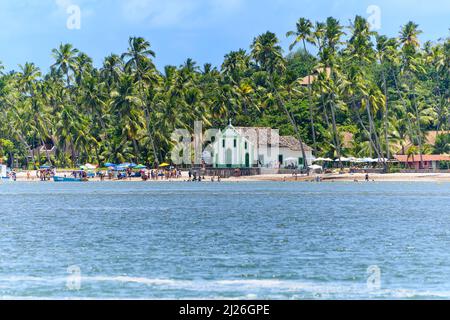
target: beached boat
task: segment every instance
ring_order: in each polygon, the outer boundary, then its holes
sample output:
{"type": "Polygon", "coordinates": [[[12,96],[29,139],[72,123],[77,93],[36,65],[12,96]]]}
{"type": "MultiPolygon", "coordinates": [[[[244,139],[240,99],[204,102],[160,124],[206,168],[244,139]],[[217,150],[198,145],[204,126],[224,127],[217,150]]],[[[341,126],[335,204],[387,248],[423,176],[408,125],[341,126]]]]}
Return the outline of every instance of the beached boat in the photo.
{"type": "Polygon", "coordinates": [[[80,178],[61,177],[55,176],[53,178],[54,182],[81,182],[86,181],[80,178]]]}
{"type": "Polygon", "coordinates": [[[13,182],[13,180],[8,177],[1,177],[0,182],[0,184],[3,183],[13,182]]]}

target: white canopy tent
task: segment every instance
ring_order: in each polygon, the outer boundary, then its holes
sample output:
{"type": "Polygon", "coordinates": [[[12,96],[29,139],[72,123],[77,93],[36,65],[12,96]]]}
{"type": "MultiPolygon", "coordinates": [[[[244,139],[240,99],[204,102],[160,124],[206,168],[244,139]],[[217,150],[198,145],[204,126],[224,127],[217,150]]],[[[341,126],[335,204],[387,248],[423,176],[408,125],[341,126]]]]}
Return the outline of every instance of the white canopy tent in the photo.
{"type": "Polygon", "coordinates": [[[85,167],[89,170],[93,170],[97,168],[97,166],[87,163],[86,165],[85,163],[85,167]]]}
{"type": "Polygon", "coordinates": [[[312,165],[308,167],[310,169],[315,171],[318,170],[323,170],[323,167],[318,165],[312,165]]]}
{"type": "Polygon", "coordinates": [[[341,159],[336,159],[335,162],[340,162],[338,161],[345,162],[355,162],[356,160],[356,158],[352,157],[341,157],[341,159]]]}
{"type": "Polygon", "coordinates": [[[335,161],[329,158],[318,158],[313,161],[314,163],[317,162],[331,162],[335,161]]]}

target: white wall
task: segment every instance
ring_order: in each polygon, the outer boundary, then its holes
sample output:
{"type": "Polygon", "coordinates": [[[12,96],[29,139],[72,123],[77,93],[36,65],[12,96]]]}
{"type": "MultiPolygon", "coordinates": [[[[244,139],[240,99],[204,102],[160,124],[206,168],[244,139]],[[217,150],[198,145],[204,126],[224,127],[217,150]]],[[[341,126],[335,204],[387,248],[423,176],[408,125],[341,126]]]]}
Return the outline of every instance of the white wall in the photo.
{"type": "MultiPolygon", "coordinates": [[[[296,159],[303,158],[303,155],[301,151],[294,151],[288,148],[273,148],[271,151],[270,148],[265,150],[261,148],[257,152],[257,157],[255,157],[255,161],[256,161],[263,156],[263,160],[262,167],[271,168],[278,168],[279,162],[279,156],[282,155],[284,161],[289,158],[294,158],[296,159]]],[[[312,151],[305,150],[306,156],[308,162],[308,166],[312,164],[313,158],[312,151]]],[[[281,167],[284,167],[286,163],[285,162],[281,164],[281,167]]],[[[299,164],[297,159],[296,165],[299,164]]]]}
{"type": "Polygon", "coordinates": [[[0,179],[2,178],[6,178],[7,176],[7,169],[6,165],[0,165],[0,179]]]}
{"type": "MultiPolygon", "coordinates": [[[[291,150],[288,148],[280,148],[280,155],[283,155],[283,159],[284,163],[283,162],[282,167],[284,167],[286,163],[286,159],[291,158],[300,159],[298,158],[303,158],[303,155],[301,151],[295,151],[291,150]]],[[[308,165],[311,165],[313,160],[312,151],[305,150],[308,165]]],[[[298,162],[297,165],[299,164],[298,162]]]]}
{"type": "Polygon", "coordinates": [[[254,148],[252,144],[244,138],[239,135],[232,129],[228,129],[222,134],[217,137],[217,141],[213,144],[214,148],[214,157],[213,162],[215,166],[219,166],[221,167],[225,166],[230,165],[237,167],[244,167],[246,164],[246,154],[248,153],[250,157],[250,167],[252,167],[255,161],[254,156],[254,148]],[[232,157],[231,158],[231,162],[230,164],[227,158],[227,150],[231,150],[232,157]],[[225,148],[223,145],[223,140],[225,140],[225,148]],[[236,147],[233,145],[236,139],[236,147]],[[245,146],[247,142],[247,150],[245,146]]]}

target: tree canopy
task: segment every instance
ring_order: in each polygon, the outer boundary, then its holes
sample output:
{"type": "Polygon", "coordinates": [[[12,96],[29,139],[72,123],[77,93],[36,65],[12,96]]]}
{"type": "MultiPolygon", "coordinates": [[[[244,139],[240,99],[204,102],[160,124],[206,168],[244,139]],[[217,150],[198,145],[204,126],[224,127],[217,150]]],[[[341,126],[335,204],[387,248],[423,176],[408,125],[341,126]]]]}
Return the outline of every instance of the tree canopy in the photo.
{"type": "Polygon", "coordinates": [[[449,131],[450,37],[420,44],[420,27],[412,21],[402,27],[396,39],[372,32],[365,18],[356,16],[349,26],[345,26],[332,17],[323,22],[314,22],[302,17],[287,35],[292,41],[289,52],[283,52],[278,36],[269,31],[255,37],[248,50],[239,49],[226,54],[221,66],[199,65],[191,59],[179,66],[166,66],[163,71],[156,68],[154,62],[156,55],[148,41],[140,37],[130,37],[127,52],[107,56],[100,67],[95,67],[91,58],[68,43],[52,50],[54,63],[46,74],[30,61],[20,65],[18,71],[2,72],[0,76],[0,153],[10,164],[31,167],[44,163],[67,167],[83,163],[128,162],[151,163],[166,161],[172,148],[171,133],[176,129],[194,128],[194,121],[201,120],[205,127],[222,128],[231,120],[238,126],[266,126],[280,129],[282,134],[290,134],[313,147],[315,155],[329,157],[354,156],[388,158],[395,154],[449,152],[447,135],[439,136],[435,147],[427,146],[427,131],[449,131]],[[56,146],[56,153],[41,152],[38,146],[56,146]],[[352,140],[345,139],[348,134],[352,134],[352,140]]]}

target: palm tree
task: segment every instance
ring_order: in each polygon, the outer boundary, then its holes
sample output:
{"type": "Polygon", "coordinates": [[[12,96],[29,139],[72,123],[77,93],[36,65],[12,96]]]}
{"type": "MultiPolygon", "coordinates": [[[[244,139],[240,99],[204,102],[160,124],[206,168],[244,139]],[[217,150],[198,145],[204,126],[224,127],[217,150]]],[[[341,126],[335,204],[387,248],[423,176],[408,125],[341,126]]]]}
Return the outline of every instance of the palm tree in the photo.
{"type": "Polygon", "coordinates": [[[434,153],[439,154],[446,154],[450,153],[450,134],[439,134],[441,135],[437,135],[434,149],[434,153]]]}
{"type": "Polygon", "coordinates": [[[400,34],[400,42],[403,44],[407,46],[411,46],[412,48],[416,48],[420,47],[419,36],[422,32],[422,31],[418,29],[419,25],[411,21],[410,21],[405,25],[403,26],[401,31],[400,34]]]}
{"type": "MultiPolygon", "coordinates": [[[[402,45],[402,50],[403,56],[402,67],[405,74],[407,84],[412,95],[412,99],[410,99],[417,119],[419,115],[415,97],[416,96],[414,82],[414,72],[418,71],[417,51],[420,47],[418,36],[423,32],[418,29],[418,25],[410,21],[402,29],[400,33],[400,42],[402,45]]],[[[422,134],[419,120],[416,124],[418,147],[419,145],[420,165],[422,169],[424,165],[422,154],[423,152],[422,134]]]]}
{"type": "MultiPolygon", "coordinates": [[[[251,47],[252,51],[252,56],[257,64],[263,71],[267,72],[269,81],[268,82],[270,86],[268,89],[268,98],[274,97],[277,103],[279,108],[282,108],[293,127],[300,144],[305,168],[309,168],[302,137],[297,123],[294,117],[287,107],[286,102],[283,96],[284,87],[280,76],[285,69],[285,62],[282,55],[282,50],[275,35],[271,32],[267,32],[254,39],[254,41],[251,47]]],[[[290,96],[284,93],[284,95],[289,97],[290,96]]]]}
{"type": "Polygon", "coordinates": [[[78,49],[74,48],[72,44],[61,44],[58,49],[53,49],[52,51],[55,62],[52,66],[64,74],[65,74],[66,78],[67,86],[70,87],[71,85],[70,74],[71,70],[74,73],[77,68],[77,55],[80,51],[78,49]]]}
{"type": "MultiPolygon", "coordinates": [[[[305,43],[315,44],[312,30],[313,26],[312,22],[309,20],[304,18],[300,18],[296,25],[296,31],[290,31],[285,35],[288,37],[295,36],[294,42],[290,45],[289,49],[292,50],[300,41],[303,45],[303,49],[305,53],[309,54],[305,43]]],[[[313,142],[313,147],[314,155],[317,156],[317,149],[316,134],[315,130],[313,109],[312,100],[311,75],[311,70],[309,70],[308,75],[308,87],[309,109],[310,117],[311,131],[313,142]]]]}
{"type": "MultiPolygon", "coordinates": [[[[315,154],[340,157],[349,152],[344,132],[353,132],[354,142],[351,151],[353,155],[387,157],[397,153],[422,155],[432,151],[426,143],[427,131],[444,131],[450,129],[450,38],[428,41],[421,48],[419,38],[421,32],[415,23],[407,22],[396,39],[371,33],[364,18],[357,16],[348,25],[349,36],[344,38],[344,27],[334,18],[314,23],[304,18],[297,20],[296,29],[286,34],[294,38],[289,49],[300,46],[302,50],[285,58],[277,37],[273,32],[267,32],[253,39],[250,52],[240,49],[227,53],[219,69],[208,63],[199,67],[192,58],[177,66],[167,66],[161,73],[156,69],[150,43],[142,38],[130,37],[128,50],[122,55],[110,54],[98,70],[89,56],[65,43],[52,51],[54,63],[45,75],[32,62],[21,65],[18,71],[5,72],[0,64],[0,139],[11,141],[14,148],[8,151],[9,161],[18,160],[21,165],[29,165],[30,160],[47,161],[59,166],[73,165],[81,161],[118,162],[133,160],[149,163],[165,159],[172,147],[171,134],[175,128],[191,128],[194,120],[202,119],[207,126],[224,126],[230,118],[242,126],[271,126],[287,133],[292,131],[301,143],[306,140],[314,144],[315,154]],[[308,88],[299,85],[297,79],[302,73],[311,75],[311,61],[318,62],[313,80],[308,76],[308,88]],[[51,144],[57,147],[55,160],[50,154],[34,154],[35,147],[51,144]],[[316,57],[308,52],[308,43],[317,47],[316,57]]],[[[434,151],[445,152],[447,143],[440,137],[434,151]]]]}
{"type": "Polygon", "coordinates": [[[138,162],[139,158],[139,143],[138,145],[139,134],[144,125],[142,114],[140,113],[143,111],[137,108],[143,104],[139,96],[136,94],[134,86],[134,80],[132,76],[128,75],[123,75],[120,80],[118,90],[111,93],[111,111],[118,123],[120,124],[122,139],[127,139],[132,142],[134,150],[134,161],[138,162]]]}
{"type": "Polygon", "coordinates": [[[45,147],[47,160],[51,165],[51,160],[47,149],[45,141],[49,135],[49,131],[47,129],[47,124],[48,120],[43,112],[41,100],[37,93],[39,84],[38,80],[41,76],[40,69],[33,64],[35,63],[27,63],[24,65],[19,66],[21,71],[18,74],[18,85],[27,96],[24,97],[25,101],[29,101],[28,110],[32,116],[32,124],[35,129],[41,145],[45,147]]]}
{"type": "Polygon", "coordinates": [[[368,129],[364,124],[359,113],[359,109],[354,107],[354,111],[364,131],[366,131],[372,147],[379,159],[383,159],[382,161],[386,171],[387,169],[387,164],[381,144],[375,119],[377,113],[385,107],[385,98],[379,88],[371,81],[367,81],[364,75],[367,69],[372,65],[375,60],[375,53],[371,39],[373,32],[370,31],[370,26],[366,19],[356,16],[351,28],[351,36],[346,49],[346,53],[348,59],[346,68],[348,76],[349,84],[352,88],[352,93],[355,95],[352,102],[359,105],[367,116],[368,124],[368,129]]]}
{"type": "Polygon", "coordinates": [[[143,38],[139,37],[131,37],[129,40],[129,46],[128,51],[122,54],[122,59],[129,59],[125,63],[125,71],[132,72],[135,74],[135,82],[139,88],[140,99],[147,123],[147,128],[148,134],[152,147],[155,161],[159,163],[159,159],[154,137],[154,132],[151,120],[151,112],[150,108],[146,103],[146,99],[144,85],[152,85],[157,81],[155,75],[155,67],[151,59],[155,57],[155,53],[150,48],[150,43],[143,38]],[[153,76],[148,78],[149,70],[153,76]],[[144,80],[152,80],[150,82],[144,80]]]}
{"type": "Polygon", "coordinates": [[[340,67],[336,64],[338,58],[337,53],[338,47],[341,43],[341,38],[344,34],[343,29],[338,20],[331,17],[328,17],[325,24],[318,26],[321,28],[319,33],[315,32],[323,37],[323,39],[319,41],[319,50],[320,64],[322,65],[323,73],[326,77],[319,78],[322,83],[321,88],[327,88],[328,92],[324,95],[326,99],[324,102],[330,109],[333,135],[333,138],[340,166],[342,167],[341,156],[342,158],[340,136],[337,127],[336,116],[337,106],[340,100],[338,95],[340,84],[343,80],[336,71],[336,67],[340,67]],[[329,76],[328,78],[327,71],[329,69],[329,76]]]}
{"type": "Polygon", "coordinates": [[[388,128],[389,120],[389,101],[387,79],[387,74],[390,74],[391,66],[394,60],[397,53],[397,43],[396,39],[383,36],[377,35],[376,40],[376,53],[378,61],[381,66],[382,70],[382,85],[384,93],[385,100],[384,125],[384,131],[386,147],[386,154],[388,159],[392,158],[391,157],[390,149],[389,132],[388,128]]]}
{"type": "Polygon", "coordinates": [[[101,68],[100,74],[102,79],[106,84],[109,92],[113,88],[115,88],[115,86],[119,81],[120,77],[123,72],[124,63],[120,56],[113,54],[105,58],[102,69],[101,68]]]}

